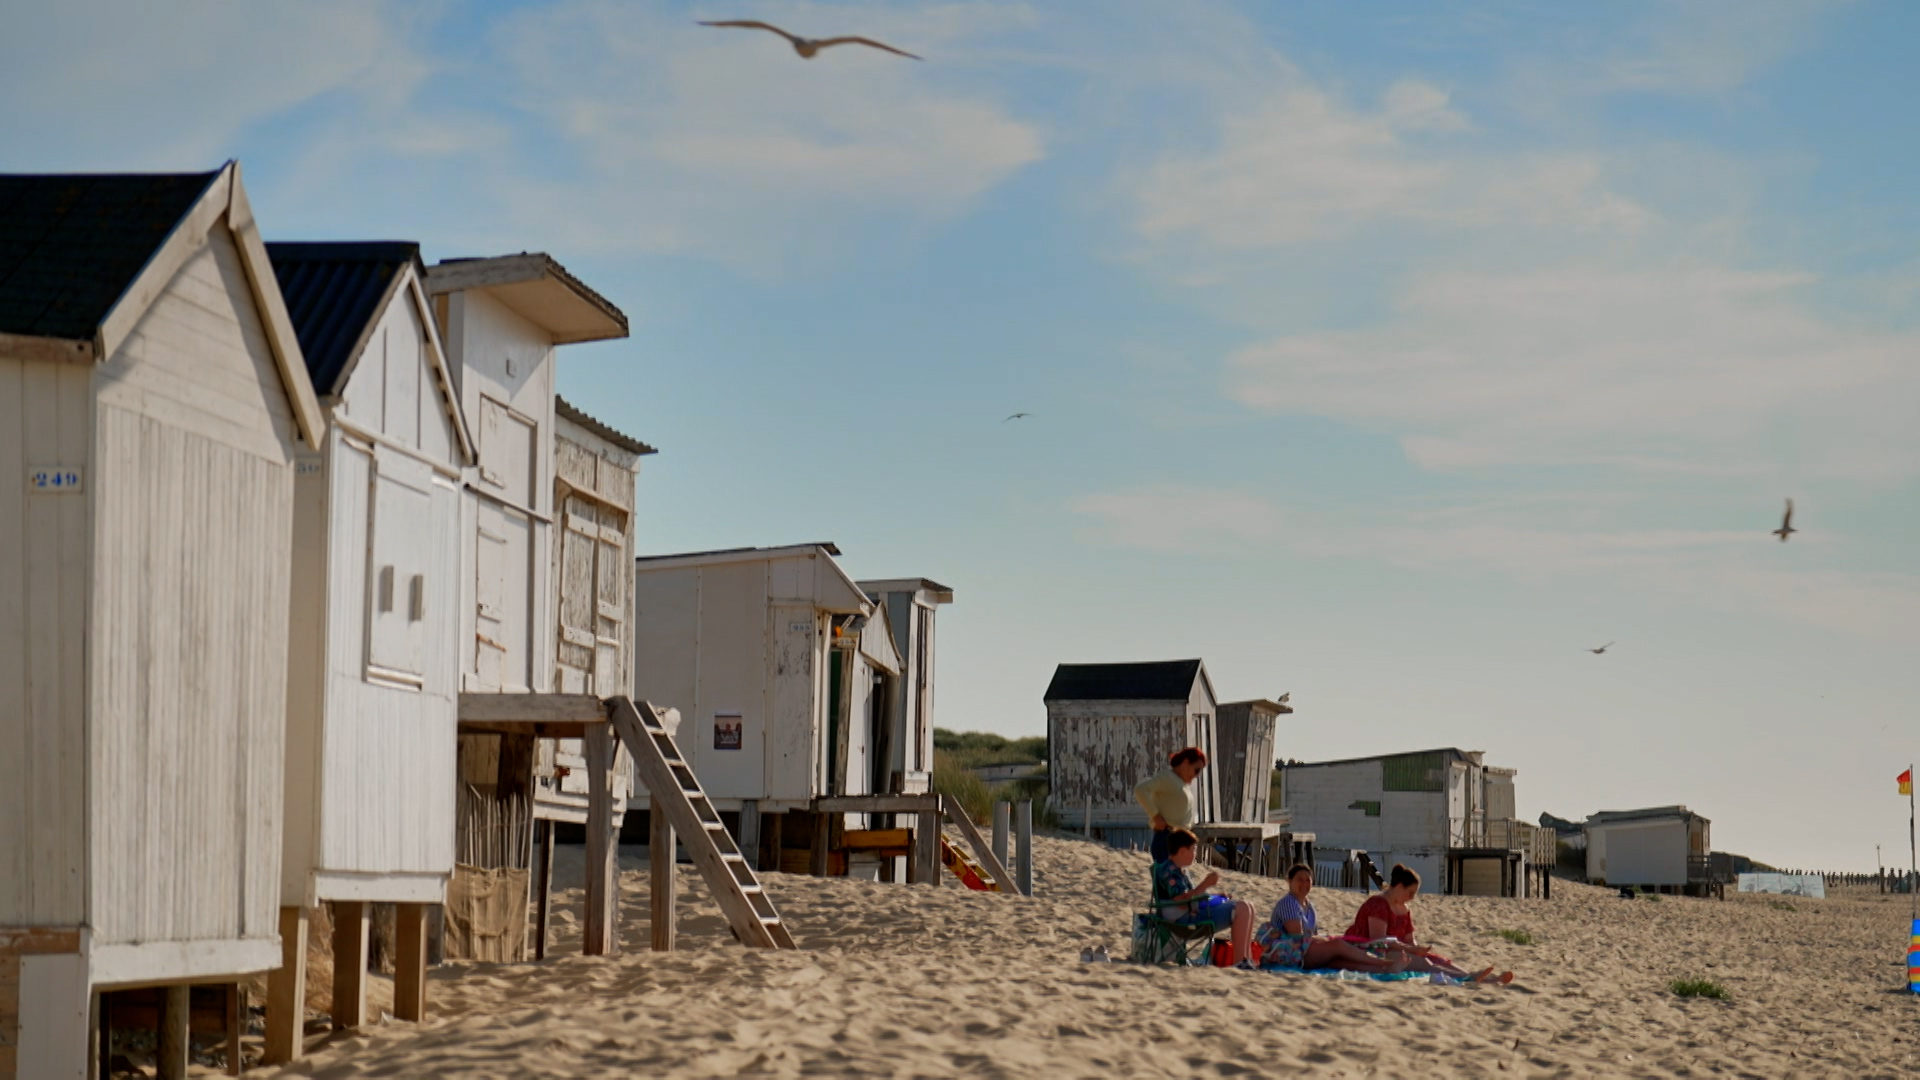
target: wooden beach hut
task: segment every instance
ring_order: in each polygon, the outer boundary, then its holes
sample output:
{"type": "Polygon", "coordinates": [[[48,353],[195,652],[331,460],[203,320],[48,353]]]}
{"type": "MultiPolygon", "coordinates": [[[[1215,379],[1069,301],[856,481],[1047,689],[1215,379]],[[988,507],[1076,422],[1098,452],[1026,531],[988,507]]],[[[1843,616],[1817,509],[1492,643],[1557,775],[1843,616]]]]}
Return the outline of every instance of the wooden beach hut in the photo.
{"type": "Polygon", "coordinates": [[[1050,801],[1058,820],[1105,837],[1111,845],[1146,847],[1150,839],[1149,823],[1132,793],[1135,785],[1165,767],[1169,754],[1185,746],[1200,746],[1214,765],[1200,773],[1191,791],[1198,824],[1220,820],[1219,775],[1215,724],[1218,710],[1212,685],[1201,659],[1167,661],[1059,665],[1044,696],[1048,717],[1050,801]]]}
{"type": "Polygon", "coordinates": [[[877,605],[884,608],[901,669],[886,685],[888,719],[874,722],[878,774],[870,789],[874,793],[923,793],[931,790],[935,704],[937,618],[940,607],[953,603],[953,589],[925,578],[860,580],[859,587],[877,605]]]}
{"type": "Polygon", "coordinates": [[[332,904],[333,1023],[342,1030],[364,1023],[370,903],[397,903],[395,1017],[417,1021],[424,1013],[427,906],[441,904],[454,863],[454,783],[459,658],[461,482],[473,450],[423,285],[425,273],[416,243],[324,243],[267,244],[328,428],[318,455],[301,457],[297,471],[280,926],[283,963],[270,978],[267,1057],[281,1062],[299,1056],[305,1015],[306,911],[322,902],[332,904]]]}
{"type": "MultiPolygon", "coordinates": [[[[295,454],[318,449],[325,424],[235,163],[210,173],[131,176],[0,176],[0,1077],[78,1079],[89,1074],[91,992],[164,984],[168,1030],[184,1033],[190,983],[228,982],[277,966],[295,454]]],[[[185,1075],[185,1042],[171,1039],[163,1074],[185,1075]]]]}
{"type": "MultiPolygon", "coordinates": [[[[624,338],[629,326],[621,310],[544,253],[447,260],[428,268],[426,287],[477,460],[466,476],[459,559],[462,595],[458,635],[460,718],[457,773],[460,793],[455,836],[457,865],[448,900],[448,950],[509,960],[526,954],[522,920],[476,949],[475,914],[483,909],[524,917],[526,904],[501,898],[530,896],[537,749],[539,738],[585,734],[582,717],[590,717],[610,774],[614,743],[596,698],[559,693],[557,553],[565,526],[556,466],[559,445],[555,361],[557,346],[624,338]]],[[[615,948],[605,907],[610,861],[590,862],[588,952],[615,948]]]]}
{"type": "Polygon", "coordinates": [[[1681,804],[1621,811],[1602,811],[1588,817],[1585,822],[1587,875],[1590,882],[1612,886],[1703,895],[1716,885],[1724,885],[1725,874],[1716,874],[1711,855],[1710,820],[1681,804]]]}
{"type": "Polygon", "coordinates": [[[920,578],[858,583],[841,571],[834,544],[813,544],[641,557],[635,563],[636,698],[677,709],[683,717],[679,743],[720,812],[736,815],[742,848],[762,865],[815,874],[869,873],[881,880],[937,880],[940,872],[938,836],[945,806],[930,789],[934,639],[932,609],[951,600],[951,590],[920,578]],[[912,823],[895,831],[895,815],[906,815],[912,823]]]}
{"type": "Polygon", "coordinates": [[[1268,821],[1269,805],[1275,758],[1276,725],[1279,716],[1292,714],[1291,706],[1273,700],[1257,699],[1223,704],[1218,705],[1216,738],[1218,758],[1213,767],[1218,771],[1221,821],[1263,823],[1268,821]]]}

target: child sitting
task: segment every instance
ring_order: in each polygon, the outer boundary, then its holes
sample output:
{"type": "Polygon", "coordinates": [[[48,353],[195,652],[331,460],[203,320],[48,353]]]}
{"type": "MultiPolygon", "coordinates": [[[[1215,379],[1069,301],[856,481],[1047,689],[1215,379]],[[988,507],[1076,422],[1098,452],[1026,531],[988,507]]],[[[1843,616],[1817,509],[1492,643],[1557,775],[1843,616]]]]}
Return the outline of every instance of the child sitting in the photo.
{"type": "Polygon", "coordinates": [[[1230,925],[1232,954],[1237,968],[1252,969],[1251,952],[1253,910],[1250,904],[1208,891],[1220,881],[1218,872],[1209,872],[1197,887],[1193,886],[1185,871],[1195,861],[1197,838],[1187,829],[1172,829],[1168,836],[1169,857],[1152,865],[1153,900],[1162,918],[1183,925],[1211,922],[1215,927],[1230,925]]]}

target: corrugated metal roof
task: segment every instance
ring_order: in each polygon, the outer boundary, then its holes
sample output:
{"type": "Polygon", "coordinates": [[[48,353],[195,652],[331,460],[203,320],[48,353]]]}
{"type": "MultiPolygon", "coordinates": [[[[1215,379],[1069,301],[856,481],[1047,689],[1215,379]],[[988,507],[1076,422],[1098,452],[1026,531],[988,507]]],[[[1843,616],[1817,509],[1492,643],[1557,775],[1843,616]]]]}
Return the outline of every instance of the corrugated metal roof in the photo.
{"type": "Polygon", "coordinates": [[[1202,667],[1201,659],[1170,661],[1090,664],[1059,664],[1044,697],[1045,701],[1105,700],[1188,700],[1202,667]]]}
{"type": "Polygon", "coordinates": [[[832,541],[768,547],[746,547],[690,552],[684,552],[636,556],[636,561],[641,562],[675,559],[687,559],[750,554],[755,553],[786,553],[817,549],[837,558],[843,554],[832,541]]]}
{"type": "Polygon", "coordinates": [[[1707,820],[1703,816],[1691,811],[1684,805],[1667,806],[1619,811],[1601,811],[1587,817],[1586,825],[1605,824],[1619,822],[1665,818],[1694,819],[1707,820]]]}
{"type": "Polygon", "coordinates": [[[654,447],[625,434],[582,411],[561,397],[556,395],[556,408],[559,415],[616,445],[638,455],[650,455],[658,452],[654,447]]]}
{"type": "Polygon", "coordinates": [[[418,243],[407,241],[374,241],[366,242],[274,242],[266,245],[316,392],[324,397],[341,394],[353,359],[375,320],[379,317],[403,267],[410,262],[423,271],[418,243]]]}
{"type": "Polygon", "coordinates": [[[0,175],[0,332],[68,340],[92,340],[102,321],[199,198],[220,174],[216,172],[177,174],[0,175]]]}
{"type": "Polygon", "coordinates": [[[1465,761],[1476,764],[1480,763],[1476,756],[1479,752],[1466,752],[1457,748],[1447,747],[1430,750],[1390,755],[1379,755],[1314,762],[1294,762],[1287,765],[1288,769],[1323,767],[1345,765],[1376,761],[1382,762],[1396,758],[1411,758],[1429,755],[1447,755],[1453,760],[1465,761]]]}

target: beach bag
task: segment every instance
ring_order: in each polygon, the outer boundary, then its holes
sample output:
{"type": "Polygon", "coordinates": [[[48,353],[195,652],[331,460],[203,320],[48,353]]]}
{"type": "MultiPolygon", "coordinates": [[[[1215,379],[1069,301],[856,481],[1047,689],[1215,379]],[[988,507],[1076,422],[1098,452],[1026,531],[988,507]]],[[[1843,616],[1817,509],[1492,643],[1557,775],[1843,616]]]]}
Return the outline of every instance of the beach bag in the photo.
{"type": "Polygon", "coordinates": [[[1210,961],[1212,966],[1224,968],[1233,966],[1233,951],[1230,942],[1223,940],[1215,940],[1212,945],[1210,961]]]}

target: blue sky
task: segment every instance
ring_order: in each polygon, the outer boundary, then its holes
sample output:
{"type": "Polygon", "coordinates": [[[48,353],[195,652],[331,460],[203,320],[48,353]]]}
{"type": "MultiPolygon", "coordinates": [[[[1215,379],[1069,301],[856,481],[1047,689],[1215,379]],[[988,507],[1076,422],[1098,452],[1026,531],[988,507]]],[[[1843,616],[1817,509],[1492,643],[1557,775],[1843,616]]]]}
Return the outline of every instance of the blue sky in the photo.
{"type": "Polygon", "coordinates": [[[1920,602],[1920,204],[1913,197],[1920,8],[1901,3],[1262,3],[650,4],[634,2],[234,4],[41,4],[10,15],[0,59],[0,170],[200,170],[237,156],[268,238],[417,238],[432,258],[547,249],[632,316],[631,339],[562,352],[562,391],[591,411],[663,448],[642,473],[642,546],[653,552],[832,538],[857,576],[929,575],[956,588],[941,625],[941,724],[1022,734],[1045,730],[1041,694],[1055,662],[1203,656],[1223,698],[1294,693],[1279,751],[1306,760],[1456,744],[1516,768],[1524,815],[1683,802],[1713,819],[1715,845],[1787,865],[1858,869],[1906,858],[1893,776],[1920,751],[1912,703],[1920,602]],[[772,37],[692,23],[758,16],[810,35],[865,32],[929,57],[925,64],[851,48],[803,62],[772,37]],[[1767,536],[1791,495],[1804,532],[1784,547],[1767,536]]]}

